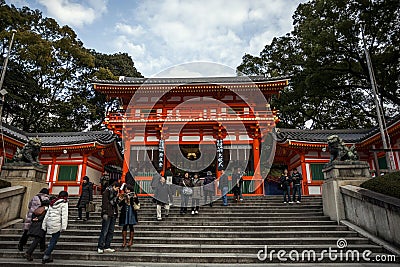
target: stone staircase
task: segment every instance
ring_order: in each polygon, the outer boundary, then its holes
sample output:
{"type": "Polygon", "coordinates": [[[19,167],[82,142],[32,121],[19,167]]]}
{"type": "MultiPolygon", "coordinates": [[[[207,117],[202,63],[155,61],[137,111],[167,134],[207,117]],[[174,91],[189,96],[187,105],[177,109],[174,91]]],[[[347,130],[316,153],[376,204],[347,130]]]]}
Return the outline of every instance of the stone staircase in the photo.
{"type": "MultiPolygon", "coordinates": [[[[355,232],[342,225],[338,225],[323,214],[321,197],[304,197],[301,204],[283,204],[280,196],[246,198],[242,203],[232,203],[227,207],[222,207],[219,199],[213,207],[205,206],[200,208],[200,215],[179,215],[178,197],[168,218],[160,222],[155,220],[155,207],[150,198],[140,197],[141,207],[139,215],[139,223],[135,228],[134,244],[131,249],[122,249],[121,227],[116,226],[112,247],[116,249],[115,253],[98,254],[96,248],[101,227],[100,212],[91,213],[91,219],[85,222],[75,220],[77,216],[76,202],[77,198],[70,198],[69,224],[67,231],[62,233],[53,255],[54,262],[48,266],[237,266],[251,266],[270,263],[298,263],[325,264],[334,263],[323,250],[338,249],[338,239],[348,244],[343,250],[357,250],[361,253],[366,250],[372,251],[370,258],[383,254],[390,254],[381,247],[360,236],[355,232]],[[311,250],[316,252],[316,260],[306,258],[302,261],[301,253],[311,250]],[[299,255],[300,261],[290,259],[287,254],[294,249],[299,255]],[[282,261],[276,253],[280,250],[286,250],[286,262],[282,261]],[[275,249],[274,255],[267,254],[267,259],[262,259],[266,245],[268,253],[275,249]]],[[[22,221],[0,231],[0,266],[42,266],[39,248],[35,251],[33,263],[23,258],[24,253],[17,250],[17,244],[22,232],[22,221]]],[[[354,261],[336,260],[336,264],[358,262],[354,261]]],[[[95,197],[95,204],[100,205],[101,197],[95,197]]],[[[360,262],[364,261],[360,255],[360,262]]]]}

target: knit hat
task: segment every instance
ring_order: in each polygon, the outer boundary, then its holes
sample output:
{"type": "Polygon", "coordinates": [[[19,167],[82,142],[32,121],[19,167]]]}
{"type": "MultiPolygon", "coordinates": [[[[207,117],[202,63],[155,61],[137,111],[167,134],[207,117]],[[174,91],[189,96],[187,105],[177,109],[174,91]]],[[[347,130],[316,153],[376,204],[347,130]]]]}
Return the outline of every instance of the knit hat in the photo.
{"type": "Polygon", "coordinates": [[[49,190],[46,188],[42,188],[39,193],[46,194],[48,195],[49,194],[49,190]]]}
{"type": "Polygon", "coordinates": [[[85,181],[89,182],[89,177],[88,176],[84,176],[83,179],[83,180],[87,180],[85,181]]]}

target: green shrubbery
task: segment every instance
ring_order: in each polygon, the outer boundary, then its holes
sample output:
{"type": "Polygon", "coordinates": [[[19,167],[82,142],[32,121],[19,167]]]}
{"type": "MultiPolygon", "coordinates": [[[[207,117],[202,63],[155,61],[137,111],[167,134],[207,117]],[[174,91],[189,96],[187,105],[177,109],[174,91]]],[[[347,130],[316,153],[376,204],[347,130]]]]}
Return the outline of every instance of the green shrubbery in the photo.
{"type": "Polygon", "coordinates": [[[380,193],[390,196],[395,197],[400,199],[400,172],[394,172],[389,174],[388,174],[371,179],[361,184],[360,187],[374,191],[380,193]]]}
{"type": "Polygon", "coordinates": [[[7,181],[3,180],[0,179],[0,189],[8,187],[12,186],[11,185],[11,183],[7,181]]]}

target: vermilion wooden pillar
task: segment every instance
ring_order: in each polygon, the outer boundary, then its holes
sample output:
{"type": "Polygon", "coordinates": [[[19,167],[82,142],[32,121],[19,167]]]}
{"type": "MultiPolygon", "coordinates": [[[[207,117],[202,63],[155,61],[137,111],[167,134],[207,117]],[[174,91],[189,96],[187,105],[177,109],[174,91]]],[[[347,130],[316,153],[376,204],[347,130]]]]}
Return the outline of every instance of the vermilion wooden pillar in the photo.
{"type": "Polygon", "coordinates": [[[53,181],[54,174],[55,172],[56,160],[57,156],[53,154],[52,157],[52,161],[49,178],[48,182],[49,186],[49,192],[52,193],[53,181]]]}
{"type": "Polygon", "coordinates": [[[130,153],[130,144],[129,142],[125,142],[124,155],[123,165],[121,181],[123,184],[125,181],[125,177],[126,175],[129,171],[130,153]]]}
{"type": "Polygon", "coordinates": [[[255,193],[260,195],[263,194],[263,188],[262,177],[260,171],[260,150],[259,152],[260,146],[260,142],[258,138],[254,138],[253,141],[253,151],[254,167],[255,172],[254,170],[255,189],[256,187],[255,193]]]}
{"type": "Polygon", "coordinates": [[[300,153],[300,158],[302,174],[303,179],[302,182],[302,191],[303,195],[309,195],[308,188],[307,179],[307,175],[305,159],[305,153],[303,152],[300,153]]]}
{"type": "Polygon", "coordinates": [[[81,194],[82,190],[82,180],[85,175],[86,177],[87,168],[88,154],[84,153],[83,156],[82,170],[81,177],[78,177],[78,180],[80,184],[79,189],[79,195],[81,194]]]}

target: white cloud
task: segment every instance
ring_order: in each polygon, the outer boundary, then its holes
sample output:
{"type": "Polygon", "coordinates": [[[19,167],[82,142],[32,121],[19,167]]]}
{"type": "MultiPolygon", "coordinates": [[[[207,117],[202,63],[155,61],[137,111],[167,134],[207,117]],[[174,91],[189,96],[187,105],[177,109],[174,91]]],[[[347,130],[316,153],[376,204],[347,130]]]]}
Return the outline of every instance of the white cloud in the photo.
{"type": "Polygon", "coordinates": [[[95,20],[107,11],[107,4],[108,0],[90,0],[84,1],[87,3],[78,3],[71,0],[38,0],[39,3],[46,7],[48,15],[55,18],[63,24],[67,24],[70,26],[82,27],[85,25],[93,23],[95,20]]]}
{"type": "Polygon", "coordinates": [[[115,40],[115,44],[118,50],[121,51],[129,51],[130,55],[136,58],[139,57],[143,57],[145,54],[146,49],[145,44],[135,44],[134,41],[130,40],[129,37],[125,36],[120,36],[115,40]]]}
{"type": "Polygon", "coordinates": [[[190,78],[197,77],[216,77],[235,76],[235,70],[227,66],[220,64],[212,62],[191,62],[189,63],[184,63],[170,67],[154,75],[154,77],[192,77],[190,78]]]}
{"type": "Polygon", "coordinates": [[[145,32],[145,31],[141,25],[133,26],[127,24],[121,23],[117,23],[115,26],[115,28],[119,33],[129,35],[133,37],[138,37],[142,36],[145,32]]]}
{"type": "MultiPolygon", "coordinates": [[[[124,52],[129,52],[138,68],[145,76],[150,76],[172,65],[194,61],[205,61],[221,63],[235,69],[241,62],[242,56],[246,53],[258,54],[272,38],[281,36],[292,30],[292,15],[299,3],[306,0],[255,0],[251,1],[235,0],[222,0],[218,1],[210,0],[197,1],[183,0],[166,0],[162,1],[141,1],[130,16],[133,20],[115,23],[115,31],[121,36],[115,40],[115,47],[122,48],[124,52]],[[133,47],[120,45],[121,39],[135,38],[133,47]],[[137,46],[147,48],[139,52],[137,46]]],[[[184,76],[191,72],[181,71],[184,76]]]]}

